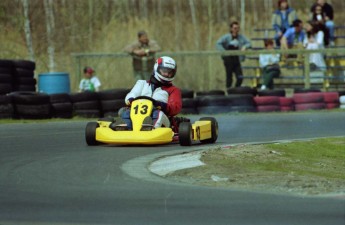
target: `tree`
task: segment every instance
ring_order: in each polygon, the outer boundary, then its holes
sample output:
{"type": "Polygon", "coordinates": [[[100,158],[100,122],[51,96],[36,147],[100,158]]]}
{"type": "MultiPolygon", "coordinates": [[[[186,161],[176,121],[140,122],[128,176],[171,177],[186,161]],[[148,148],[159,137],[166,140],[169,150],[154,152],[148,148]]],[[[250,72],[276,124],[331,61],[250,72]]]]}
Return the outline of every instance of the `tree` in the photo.
{"type": "Polygon", "coordinates": [[[32,40],[32,36],[30,24],[29,11],[29,1],[27,0],[22,0],[23,7],[24,13],[24,30],[26,39],[26,43],[29,54],[29,58],[31,61],[35,61],[35,56],[33,48],[32,40]]]}
{"type": "Polygon", "coordinates": [[[48,49],[49,65],[48,63],[49,72],[51,72],[55,71],[55,64],[54,55],[55,49],[53,40],[55,27],[54,20],[53,9],[52,11],[53,4],[52,0],[44,0],[44,4],[46,19],[47,38],[48,44],[48,49]]]}

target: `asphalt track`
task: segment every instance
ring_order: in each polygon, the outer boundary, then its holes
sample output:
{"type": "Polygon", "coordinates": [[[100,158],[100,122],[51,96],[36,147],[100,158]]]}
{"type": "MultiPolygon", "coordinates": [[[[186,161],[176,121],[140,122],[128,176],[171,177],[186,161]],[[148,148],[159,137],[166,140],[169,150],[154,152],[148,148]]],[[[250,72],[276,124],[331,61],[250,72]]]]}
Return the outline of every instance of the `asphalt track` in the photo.
{"type": "MultiPolygon", "coordinates": [[[[242,225],[246,224],[275,225],[279,224],[290,225],[345,225],[345,199],[337,197],[307,197],[261,193],[186,185],[179,183],[173,183],[150,173],[147,169],[149,162],[159,156],[191,151],[214,145],[203,146],[196,144],[190,148],[183,148],[176,144],[143,147],[107,146],[87,147],[84,140],[84,129],[87,122],[55,122],[53,123],[42,123],[4,124],[0,125],[0,225],[16,224],[97,224],[146,225],[207,224],[242,225]]],[[[321,112],[319,113],[259,114],[221,116],[216,116],[219,123],[219,140],[214,146],[238,143],[334,136],[345,136],[345,112],[321,112]]],[[[190,118],[195,120],[200,116],[190,118]]]]}

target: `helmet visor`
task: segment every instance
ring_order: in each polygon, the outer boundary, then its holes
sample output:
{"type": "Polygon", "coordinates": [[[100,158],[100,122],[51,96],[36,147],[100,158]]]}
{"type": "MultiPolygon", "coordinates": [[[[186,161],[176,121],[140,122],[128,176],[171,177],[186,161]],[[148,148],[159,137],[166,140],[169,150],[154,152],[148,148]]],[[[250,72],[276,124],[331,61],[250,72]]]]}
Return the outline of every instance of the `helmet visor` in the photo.
{"type": "Polygon", "coordinates": [[[165,77],[170,78],[174,77],[175,73],[175,69],[164,67],[160,67],[159,66],[158,71],[161,75],[165,77]]]}

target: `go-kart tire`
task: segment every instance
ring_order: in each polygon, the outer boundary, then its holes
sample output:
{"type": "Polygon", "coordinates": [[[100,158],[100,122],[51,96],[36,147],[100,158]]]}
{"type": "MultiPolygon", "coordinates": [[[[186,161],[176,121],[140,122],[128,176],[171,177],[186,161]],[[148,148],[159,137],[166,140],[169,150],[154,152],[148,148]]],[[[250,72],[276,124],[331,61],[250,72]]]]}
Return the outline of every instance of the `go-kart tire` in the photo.
{"type": "Polygon", "coordinates": [[[181,146],[191,146],[192,142],[192,127],[190,122],[181,122],[179,126],[179,142],[181,146]]]}
{"type": "Polygon", "coordinates": [[[99,126],[100,125],[96,122],[88,122],[85,131],[85,137],[86,141],[89,146],[94,146],[99,144],[98,140],[97,142],[96,139],[96,130],[99,126]]]}
{"type": "Polygon", "coordinates": [[[216,119],[212,117],[203,117],[199,119],[201,120],[199,121],[211,121],[211,138],[203,140],[200,140],[201,143],[215,143],[218,137],[218,123],[216,119]]]}

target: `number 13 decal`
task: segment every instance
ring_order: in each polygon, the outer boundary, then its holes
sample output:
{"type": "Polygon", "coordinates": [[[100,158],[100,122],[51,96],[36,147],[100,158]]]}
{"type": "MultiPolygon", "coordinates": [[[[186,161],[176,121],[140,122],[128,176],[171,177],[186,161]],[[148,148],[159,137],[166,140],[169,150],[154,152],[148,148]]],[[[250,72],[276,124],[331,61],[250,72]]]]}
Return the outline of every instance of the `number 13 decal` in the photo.
{"type": "Polygon", "coordinates": [[[145,115],[147,113],[148,107],[147,105],[141,105],[140,109],[139,110],[139,105],[138,105],[134,107],[135,111],[135,114],[139,114],[138,113],[145,115]]]}

